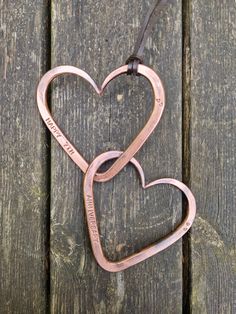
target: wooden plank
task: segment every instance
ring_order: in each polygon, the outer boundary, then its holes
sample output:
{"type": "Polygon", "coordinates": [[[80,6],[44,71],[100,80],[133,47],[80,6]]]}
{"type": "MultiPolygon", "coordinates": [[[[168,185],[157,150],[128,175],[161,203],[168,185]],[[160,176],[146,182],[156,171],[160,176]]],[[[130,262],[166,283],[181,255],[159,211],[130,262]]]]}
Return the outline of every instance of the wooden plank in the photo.
{"type": "Polygon", "coordinates": [[[46,145],[45,129],[42,124],[35,100],[35,92],[37,83],[42,73],[46,71],[47,49],[46,45],[47,17],[47,1],[17,1],[13,2],[0,0],[0,17],[1,33],[0,52],[1,60],[0,69],[1,73],[0,80],[1,107],[0,120],[1,173],[0,178],[1,183],[0,216],[1,225],[0,234],[0,313],[45,313],[47,304],[47,278],[46,251],[47,232],[46,225],[47,206],[46,145]]]}
{"type": "MultiPolygon", "coordinates": [[[[51,313],[157,313],[161,308],[161,313],[180,313],[182,309],[182,245],[181,241],[162,253],[124,272],[113,274],[107,273],[98,267],[92,255],[85,222],[84,207],[82,196],[82,173],[62,150],[56,142],[52,139],[51,194],[51,313]]],[[[124,150],[144,124],[150,114],[152,105],[150,88],[145,79],[125,76],[110,83],[103,98],[99,98],[86,83],[80,79],[66,77],[55,80],[52,90],[52,112],[59,125],[89,161],[102,152],[110,150],[124,150]]],[[[142,20],[152,1],[82,1],[73,1],[52,1],[52,66],[64,64],[75,65],[86,71],[96,80],[101,83],[108,73],[122,64],[130,54],[142,20]]],[[[103,244],[107,255],[113,259],[118,259],[139,249],[163,236],[177,224],[182,213],[181,195],[173,189],[164,187],[143,192],[138,178],[133,168],[129,166],[110,182],[95,185],[95,193],[103,244]]],[[[182,108],[181,101],[182,43],[181,0],[160,14],[153,36],[149,40],[145,54],[147,63],[159,72],[166,88],[167,98],[166,109],[160,124],[151,137],[136,156],[143,166],[148,181],[161,177],[168,176],[181,179],[182,156],[181,129],[182,108]]]]}
{"type": "Polygon", "coordinates": [[[234,291],[236,287],[235,266],[235,210],[236,182],[236,140],[235,78],[236,70],[235,60],[236,50],[235,42],[236,38],[236,29],[235,25],[236,15],[236,1],[207,1],[199,0],[192,2],[191,43],[191,138],[190,146],[191,154],[191,186],[197,198],[198,215],[194,225],[191,240],[192,262],[192,288],[191,303],[192,313],[236,313],[234,291]]]}

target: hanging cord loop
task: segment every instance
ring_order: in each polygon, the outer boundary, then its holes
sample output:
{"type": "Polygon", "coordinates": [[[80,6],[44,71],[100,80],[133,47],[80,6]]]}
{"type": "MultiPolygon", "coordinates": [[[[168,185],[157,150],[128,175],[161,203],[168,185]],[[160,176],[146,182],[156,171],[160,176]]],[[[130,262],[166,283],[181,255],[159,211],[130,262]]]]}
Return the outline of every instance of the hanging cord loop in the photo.
{"type": "Polygon", "coordinates": [[[127,74],[129,75],[134,74],[132,75],[137,75],[137,73],[138,65],[143,63],[143,61],[142,57],[144,49],[147,39],[151,33],[156,21],[156,17],[157,15],[163,7],[169,4],[173,3],[173,0],[157,0],[150,8],[144,20],[144,22],[139,32],[137,40],[135,44],[134,50],[131,56],[126,60],[126,64],[128,64],[128,70],[127,74]]]}

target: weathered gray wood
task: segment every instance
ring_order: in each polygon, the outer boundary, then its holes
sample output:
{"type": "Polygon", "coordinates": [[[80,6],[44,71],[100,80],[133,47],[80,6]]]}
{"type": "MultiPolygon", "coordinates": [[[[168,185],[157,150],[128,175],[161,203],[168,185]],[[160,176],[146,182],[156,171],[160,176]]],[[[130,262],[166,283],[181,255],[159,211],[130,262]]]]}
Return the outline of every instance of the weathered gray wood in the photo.
{"type": "Polygon", "coordinates": [[[235,272],[235,215],[236,175],[235,159],[236,153],[236,111],[235,107],[236,73],[235,57],[236,53],[236,2],[224,0],[199,1],[192,1],[191,46],[191,139],[190,145],[191,157],[191,186],[197,198],[198,215],[193,228],[191,240],[192,260],[192,288],[191,303],[192,313],[222,314],[236,313],[235,302],[236,281],[235,272]]]}
{"type": "Polygon", "coordinates": [[[1,195],[0,204],[0,313],[45,313],[47,304],[47,279],[46,248],[47,228],[46,230],[47,190],[45,130],[42,124],[35,100],[35,90],[39,78],[46,69],[46,50],[47,5],[45,1],[6,1],[0,0],[0,32],[1,36],[0,45],[0,93],[1,97],[0,128],[1,171],[0,176],[1,195]]]}
{"type": "MultiPolygon", "coordinates": [[[[52,139],[51,183],[51,313],[182,313],[182,248],[181,241],[162,253],[133,268],[118,274],[109,274],[98,267],[92,255],[85,222],[82,192],[82,173],[62,150],[56,142],[52,139]]],[[[101,100],[82,79],[64,77],[53,83],[52,96],[52,110],[57,122],[78,148],[90,161],[100,153],[113,149],[124,149],[136,135],[150,114],[152,104],[150,86],[141,78],[124,77],[111,83],[101,100]]],[[[101,83],[108,73],[123,63],[131,52],[141,22],[152,1],[106,1],[77,1],[52,1],[52,66],[67,64],[78,66],[86,71],[96,80],[101,83]]],[[[134,169],[130,165],[109,183],[95,185],[95,193],[103,244],[108,257],[116,259],[137,250],[163,236],[176,225],[181,215],[181,195],[173,189],[163,187],[143,192],[134,169]]],[[[170,176],[180,179],[182,163],[181,122],[182,113],[181,98],[182,44],[181,0],[161,14],[154,33],[148,42],[148,48],[145,53],[147,63],[159,72],[166,88],[167,96],[166,110],[160,124],[152,136],[136,156],[143,166],[148,181],[161,177],[170,176]]]]}

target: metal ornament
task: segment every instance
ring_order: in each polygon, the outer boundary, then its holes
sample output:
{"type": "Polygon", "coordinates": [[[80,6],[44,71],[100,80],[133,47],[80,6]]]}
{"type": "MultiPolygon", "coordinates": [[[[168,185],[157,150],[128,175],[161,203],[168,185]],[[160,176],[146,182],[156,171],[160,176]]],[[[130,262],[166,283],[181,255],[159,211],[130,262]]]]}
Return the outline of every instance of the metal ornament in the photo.
{"type": "Polygon", "coordinates": [[[117,151],[110,151],[100,155],[92,162],[87,171],[84,178],[84,199],[88,226],[91,243],[94,256],[100,266],[107,271],[112,272],[116,272],[124,270],[141,262],[167,248],[178,240],[188,231],[192,224],[196,213],[196,204],[194,196],[188,187],[180,181],[170,178],[165,178],[156,180],[147,184],[145,182],[145,178],[143,170],[141,166],[134,157],[130,161],[136,168],[140,176],[143,189],[147,189],[153,186],[163,184],[171,185],[176,187],[184,193],[188,202],[188,208],[186,216],[176,230],[172,232],[164,238],[137,253],[136,253],[117,262],[111,262],[104,256],[101,244],[98,226],[96,216],[96,211],[94,202],[93,185],[95,175],[100,166],[105,162],[111,159],[122,157],[123,152],[117,151]]]}
{"type": "Polygon", "coordinates": [[[157,74],[150,68],[142,64],[138,64],[137,69],[137,73],[147,78],[152,87],[154,97],[153,110],[146,124],[130,145],[124,152],[116,151],[110,151],[100,155],[89,165],[88,163],[66,137],[55,122],[51,114],[47,104],[47,92],[49,84],[57,77],[66,74],[73,74],[83,78],[92,85],[97,94],[101,96],[110,81],[123,74],[128,73],[129,69],[129,65],[125,65],[118,68],[109,74],[100,88],[86,72],[78,68],[71,66],[61,66],[54,68],[46,73],[39,82],[37,90],[37,102],[40,113],[49,130],[64,150],[85,174],[84,183],[84,199],[89,232],[92,248],[95,258],[100,266],[107,271],[114,272],[120,271],[128,268],[152,256],[165,249],[182,237],[188,231],[192,224],[195,216],[196,209],[196,205],[194,197],[189,188],[179,181],[169,178],[159,179],[147,184],[145,182],[144,172],[137,160],[132,158],[145,142],[153,131],[159,122],[163,112],[165,104],[165,95],[163,86],[161,81],[157,74]],[[98,225],[97,223],[93,192],[93,181],[104,182],[110,180],[124,168],[130,161],[137,169],[141,179],[142,187],[146,189],[152,186],[162,184],[169,184],[175,186],[184,193],[188,201],[189,206],[186,216],[178,228],[163,239],[156,243],[132,255],[117,262],[111,262],[104,256],[100,240],[98,225]],[[115,158],[117,159],[109,169],[103,173],[96,172],[105,161],[115,158]]]}
{"type": "Polygon", "coordinates": [[[143,170],[137,160],[133,157],[146,141],[159,122],[165,106],[165,95],[162,83],[158,75],[150,68],[142,64],[143,62],[142,56],[147,38],[148,38],[155,22],[156,16],[160,9],[170,3],[170,0],[156,0],[154,4],[150,8],[146,16],[135,45],[133,53],[127,60],[126,64],[116,69],[108,75],[100,88],[86,72],[78,68],[71,66],[62,66],[56,67],[46,73],[39,82],[37,90],[37,102],[40,113],[46,125],[52,134],[64,150],[85,174],[84,181],[84,199],[90,239],[94,255],[99,265],[104,269],[111,272],[117,272],[128,268],[167,248],[178,240],[188,231],[192,224],[196,213],[196,205],[194,196],[187,186],[181,182],[174,179],[168,178],[158,179],[146,185],[143,170]],[[146,124],[134,140],[124,152],[116,151],[110,151],[102,154],[95,158],[90,165],[66,137],[55,122],[48,107],[47,100],[47,93],[49,85],[53,79],[66,74],[72,74],[83,78],[92,85],[97,94],[101,96],[109,82],[122,74],[133,75],[142,75],[150,82],[153,92],[153,110],[146,124]],[[120,172],[130,161],[137,170],[140,176],[143,189],[146,189],[155,185],[166,184],[174,186],[184,193],[188,202],[188,209],[185,217],[180,225],[172,232],[164,238],[137,253],[136,253],[117,262],[112,262],[106,259],[103,253],[96,216],[96,212],[94,203],[93,186],[93,181],[104,182],[110,180],[120,172]],[[112,159],[117,159],[109,169],[102,173],[97,172],[100,166],[106,161],[112,159]]]}

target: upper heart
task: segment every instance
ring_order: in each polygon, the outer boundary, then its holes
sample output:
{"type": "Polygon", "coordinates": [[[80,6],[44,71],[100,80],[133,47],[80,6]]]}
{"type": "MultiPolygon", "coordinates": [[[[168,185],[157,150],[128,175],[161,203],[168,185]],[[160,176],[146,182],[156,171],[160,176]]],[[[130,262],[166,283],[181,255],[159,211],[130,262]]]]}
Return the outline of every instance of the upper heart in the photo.
{"type": "MultiPolygon", "coordinates": [[[[71,66],[62,66],[56,67],[46,73],[39,82],[37,90],[37,102],[40,113],[49,130],[68,155],[79,167],[85,173],[88,168],[88,163],[66,137],[53,119],[47,104],[47,91],[49,85],[53,79],[64,74],[74,74],[83,78],[92,85],[96,92],[101,95],[109,82],[122,74],[127,73],[128,65],[124,65],[111,72],[104,81],[101,87],[98,87],[91,77],[84,71],[78,68],[71,66]]],[[[145,126],[144,127],[130,145],[119,157],[109,169],[103,173],[96,173],[94,180],[104,182],[109,180],[115,176],[131,159],[144,143],[153,131],[159,122],[163,112],[165,104],[165,98],[164,89],[161,81],[157,74],[153,70],[148,67],[143,65],[138,65],[138,74],[139,74],[147,78],[151,85],[153,90],[154,98],[153,110],[145,126]]]]}
{"type": "Polygon", "coordinates": [[[130,161],[137,169],[141,179],[142,187],[146,189],[152,186],[162,184],[167,184],[175,186],[185,194],[188,202],[188,208],[186,216],[178,227],[172,232],[162,239],[137,253],[136,253],[117,262],[110,262],[105,256],[101,244],[99,231],[96,217],[96,213],[94,200],[93,187],[94,177],[97,171],[102,164],[107,161],[114,158],[119,158],[122,154],[122,152],[116,151],[110,151],[100,155],[92,162],[87,171],[84,178],[84,198],[87,221],[92,248],[95,257],[99,265],[104,269],[111,272],[116,272],[124,270],[146,259],[167,248],[178,240],[188,231],[192,224],[196,213],[196,203],[193,195],[189,188],[180,181],[170,178],[165,178],[156,180],[148,184],[145,184],[145,177],[141,166],[134,157],[130,161]]]}

